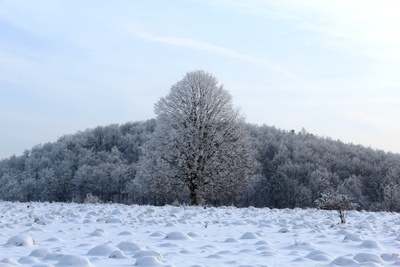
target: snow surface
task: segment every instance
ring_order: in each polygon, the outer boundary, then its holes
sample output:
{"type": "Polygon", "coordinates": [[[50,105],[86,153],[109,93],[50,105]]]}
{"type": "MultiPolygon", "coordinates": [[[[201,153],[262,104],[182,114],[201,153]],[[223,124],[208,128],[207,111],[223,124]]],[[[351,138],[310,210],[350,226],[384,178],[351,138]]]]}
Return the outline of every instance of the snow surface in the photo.
{"type": "Polygon", "coordinates": [[[338,224],[339,218],[336,212],[307,209],[282,210],[270,209],[244,208],[240,209],[232,207],[208,208],[184,206],[180,207],[168,206],[162,207],[110,204],[13,203],[9,202],[0,202],[0,266],[34,266],[39,267],[64,266],[243,266],[400,266],[400,214],[384,212],[374,213],[349,211],[346,225],[338,224]]]}

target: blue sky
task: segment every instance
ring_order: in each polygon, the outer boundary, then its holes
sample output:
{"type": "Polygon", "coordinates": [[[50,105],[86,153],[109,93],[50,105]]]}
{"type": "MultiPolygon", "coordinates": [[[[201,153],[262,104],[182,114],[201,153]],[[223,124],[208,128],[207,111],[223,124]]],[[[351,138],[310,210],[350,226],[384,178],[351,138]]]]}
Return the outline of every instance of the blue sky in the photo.
{"type": "Polygon", "coordinates": [[[282,129],[300,131],[302,127],[313,134],[399,153],[400,113],[400,30],[400,1],[338,0],[292,0],[274,1],[262,0],[142,1],[56,1],[0,0],[0,159],[21,153],[37,144],[56,141],[58,137],[101,125],[143,120],[154,117],[153,105],[161,97],[166,95],[173,84],[181,79],[188,70],[203,69],[214,74],[231,93],[235,105],[240,107],[248,122],[275,126],[282,129]]]}

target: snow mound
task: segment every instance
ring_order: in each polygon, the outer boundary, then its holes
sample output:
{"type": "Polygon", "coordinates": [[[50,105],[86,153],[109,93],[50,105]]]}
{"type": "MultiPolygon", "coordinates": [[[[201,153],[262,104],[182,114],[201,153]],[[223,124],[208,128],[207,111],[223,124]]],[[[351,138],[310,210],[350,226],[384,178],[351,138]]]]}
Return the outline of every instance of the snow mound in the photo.
{"type": "Polygon", "coordinates": [[[256,245],[261,246],[268,245],[272,245],[270,243],[264,240],[259,240],[261,241],[258,241],[254,244],[256,245]]]}
{"type": "Polygon", "coordinates": [[[160,231],[156,231],[154,232],[149,236],[156,237],[165,237],[166,235],[164,232],[160,231]]]}
{"type": "Polygon", "coordinates": [[[137,253],[133,255],[133,257],[138,259],[139,258],[151,256],[156,257],[161,257],[161,254],[159,252],[153,251],[141,251],[137,252],[137,253]]]}
{"type": "Polygon", "coordinates": [[[359,253],[354,256],[354,260],[355,260],[361,263],[365,263],[370,262],[377,263],[381,264],[384,263],[380,256],[377,255],[372,253],[359,253]]]}
{"type": "Polygon", "coordinates": [[[85,257],[77,255],[66,255],[62,256],[56,266],[66,266],[85,267],[90,267],[91,265],[90,261],[85,257]]]}
{"type": "Polygon", "coordinates": [[[221,248],[215,245],[205,245],[199,248],[206,251],[212,251],[212,252],[216,251],[221,250],[221,248]]]}
{"type": "Polygon", "coordinates": [[[48,249],[44,248],[39,248],[41,249],[36,249],[31,252],[29,256],[31,256],[41,258],[45,257],[52,252],[48,249]]]}
{"type": "Polygon", "coordinates": [[[129,231],[124,231],[118,234],[119,235],[135,235],[131,232],[129,231]]]}
{"type": "Polygon", "coordinates": [[[60,260],[63,255],[64,257],[64,254],[57,252],[51,252],[53,253],[49,253],[48,255],[45,255],[47,256],[43,259],[47,260],[56,261],[60,260]]]}
{"type": "Polygon", "coordinates": [[[33,267],[54,267],[54,265],[49,263],[41,263],[33,265],[33,267]]]}
{"type": "Polygon", "coordinates": [[[238,239],[234,238],[228,238],[223,242],[228,243],[240,243],[240,241],[238,239]]]}
{"type": "Polygon", "coordinates": [[[192,238],[188,235],[185,233],[177,231],[169,233],[165,236],[166,239],[173,240],[192,240],[192,238]]]}
{"type": "Polygon", "coordinates": [[[391,254],[385,253],[381,255],[381,258],[386,262],[391,262],[398,261],[399,259],[398,255],[396,254],[391,254]]]}
{"type": "Polygon", "coordinates": [[[152,256],[147,256],[139,258],[136,261],[135,266],[144,266],[148,267],[153,266],[165,266],[164,264],[159,261],[156,257],[152,256]]]}
{"type": "Polygon", "coordinates": [[[199,234],[194,232],[190,232],[186,234],[192,238],[199,238],[202,236],[199,234]]]}
{"type": "Polygon", "coordinates": [[[121,218],[111,217],[113,218],[109,218],[104,222],[106,223],[110,223],[108,224],[112,223],[110,224],[117,223],[123,223],[123,220],[121,218]]]}
{"type": "Polygon", "coordinates": [[[293,225],[292,229],[296,230],[303,229],[309,229],[309,227],[305,224],[297,224],[293,225]]]}
{"type": "Polygon", "coordinates": [[[55,237],[51,237],[53,238],[50,238],[44,241],[53,242],[62,242],[63,240],[59,238],[55,237]]]}
{"type": "MultiPolygon", "coordinates": [[[[21,264],[17,263],[19,262],[11,258],[5,258],[1,260],[0,263],[3,263],[4,263],[4,266],[17,266],[21,264]]],[[[0,265],[1,267],[2,265],[0,264],[0,265]]]]}
{"type": "Polygon", "coordinates": [[[241,239],[259,239],[259,236],[255,233],[251,232],[247,232],[243,234],[240,238],[241,239]]]}
{"type": "Polygon", "coordinates": [[[344,238],[343,241],[351,241],[356,242],[361,241],[363,240],[359,234],[353,233],[348,233],[350,232],[346,233],[344,238]]]}
{"type": "Polygon", "coordinates": [[[206,257],[208,259],[217,260],[221,260],[225,259],[225,257],[221,255],[217,254],[212,254],[206,257]]]}
{"type": "Polygon", "coordinates": [[[306,257],[307,258],[316,261],[332,261],[333,259],[333,257],[329,254],[323,251],[319,250],[313,250],[315,251],[311,251],[306,257]]]}
{"type": "Polygon", "coordinates": [[[102,229],[97,229],[93,231],[90,235],[91,236],[95,236],[102,237],[106,236],[107,232],[106,230],[102,229]]]}
{"type": "Polygon", "coordinates": [[[162,243],[158,246],[162,247],[171,248],[175,248],[179,247],[177,244],[168,242],[166,243],[162,243]]]}
{"type": "Polygon", "coordinates": [[[39,263],[38,259],[37,258],[28,256],[29,257],[23,257],[18,260],[18,263],[23,264],[30,264],[30,265],[34,264],[39,263]]]}
{"type": "Polygon", "coordinates": [[[29,233],[24,233],[26,234],[22,234],[9,238],[7,242],[6,241],[6,245],[11,246],[18,246],[16,247],[23,246],[34,246],[35,244],[35,242],[31,234],[29,233]]]}
{"type": "Polygon", "coordinates": [[[263,246],[260,246],[255,250],[260,251],[268,251],[273,249],[269,246],[265,246],[267,245],[263,246]]]}
{"type": "Polygon", "coordinates": [[[119,210],[121,209],[115,209],[110,213],[113,215],[123,215],[123,213],[119,210]]]}
{"type": "Polygon", "coordinates": [[[111,253],[110,252],[109,258],[118,259],[127,258],[127,257],[124,252],[120,250],[117,250],[115,251],[111,253]]]}
{"type": "Polygon", "coordinates": [[[188,250],[184,249],[178,252],[181,254],[194,254],[195,252],[188,250]]]}
{"type": "Polygon", "coordinates": [[[139,251],[146,250],[146,247],[133,242],[127,241],[126,241],[119,243],[116,247],[125,252],[135,252],[139,251]]]}
{"type": "Polygon", "coordinates": [[[278,253],[273,251],[265,251],[259,254],[259,255],[263,257],[280,257],[282,256],[278,253]]]}
{"type": "Polygon", "coordinates": [[[358,262],[350,258],[343,256],[341,256],[332,261],[331,265],[344,266],[357,266],[358,264],[358,262]]]}
{"type": "Polygon", "coordinates": [[[93,256],[108,256],[113,252],[120,249],[118,249],[118,248],[109,244],[102,244],[104,245],[99,245],[89,250],[90,251],[86,254],[93,256]]]}
{"type": "Polygon", "coordinates": [[[377,241],[371,240],[367,240],[363,241],[360,245],[361,247],[370,249],[374,249],[383,250],[383,248],[377,241]]]}

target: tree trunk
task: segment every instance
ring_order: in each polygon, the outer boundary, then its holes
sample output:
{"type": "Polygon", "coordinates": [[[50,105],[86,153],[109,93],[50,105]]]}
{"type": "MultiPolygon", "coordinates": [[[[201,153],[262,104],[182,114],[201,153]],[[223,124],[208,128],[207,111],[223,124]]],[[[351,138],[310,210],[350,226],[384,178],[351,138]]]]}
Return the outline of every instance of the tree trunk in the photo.
{"type": "Polygon", "coordinates": [[[199,205],[196,189],[197,188],[190,187],[189,190],[190,188],[190,193],[191,205],[195,206],[199,205]]]}

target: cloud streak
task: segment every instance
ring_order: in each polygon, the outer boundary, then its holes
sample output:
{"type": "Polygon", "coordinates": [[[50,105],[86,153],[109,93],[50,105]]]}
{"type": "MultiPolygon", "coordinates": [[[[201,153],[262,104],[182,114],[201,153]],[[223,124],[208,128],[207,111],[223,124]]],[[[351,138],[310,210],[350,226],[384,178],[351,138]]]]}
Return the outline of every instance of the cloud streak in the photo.
{"type": "MultiPolygon", "coordinates": [[[[316,34],[307,41],[309,42],[330,49],[359,55],[377,60],[386,60],[391,61],[400,59],[398,52],[400,48],[400,37],[398,33],[398,27],[400,20],[398,13],[400,6],[400,2],[395,0],[388,0],[383,3],[371,0],[333,1],[305,0],[301,1],[292,0],[282,1],[260,0],[251,0],[246,2],[246,4],[239,4],[234,1],[219,0],[218,3],[227,8],[232,8],[240,12],[244,10],[249,10],[257,16],[267,16],[275,19],[288,21],[300,30],[306,31],[316,34]]],[[[205,1],[211,4],[211,1],[205,1]]]]}
{"type": "Polygon", "coordinates": [[[301,81],[301,78],[294,74],[288,70],[277,64],[274,64],[266,60],[244,54],[228,48],[223,47],[200,41],[190,39],[174,37],[162,36],[158,36],[142,32],[132,32],[135,36],[143,40],[148,41],[160,43],[170,45],[183,47],[195,50],[203,51],[215,54],[229,58],[237,59],[257,64],[262,65],[277,73],[296,80],[301,81]]]}

